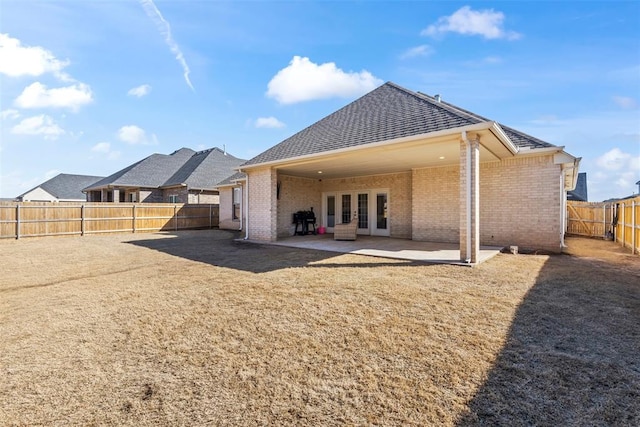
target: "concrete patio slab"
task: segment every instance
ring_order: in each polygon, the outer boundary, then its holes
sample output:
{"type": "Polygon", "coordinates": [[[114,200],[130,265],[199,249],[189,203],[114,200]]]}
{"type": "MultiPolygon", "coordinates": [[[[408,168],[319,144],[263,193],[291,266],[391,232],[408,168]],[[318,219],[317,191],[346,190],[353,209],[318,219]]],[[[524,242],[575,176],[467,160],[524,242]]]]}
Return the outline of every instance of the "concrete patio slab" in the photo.
{"type": "MultiPolygon", "coordinates": [[[[385,237],[363,236],[358,236],[356,241],[334,241],[332,233],[323,235],[316,235],[294,236],[282,238],[275,242],[269,242],[268,244],[283,246],[327,251],[341,253],[346,253],[423,262],[428,263],[449,264],[469,266],[475,265],[460,261],[460,253],[458,244],[427,242],[385,237]]],[[[498,254],[502,247],[481,246],[478,264],[487,260],[498,254]]],[[[262,241],[255,243],[266,244],[262,241]]]]}

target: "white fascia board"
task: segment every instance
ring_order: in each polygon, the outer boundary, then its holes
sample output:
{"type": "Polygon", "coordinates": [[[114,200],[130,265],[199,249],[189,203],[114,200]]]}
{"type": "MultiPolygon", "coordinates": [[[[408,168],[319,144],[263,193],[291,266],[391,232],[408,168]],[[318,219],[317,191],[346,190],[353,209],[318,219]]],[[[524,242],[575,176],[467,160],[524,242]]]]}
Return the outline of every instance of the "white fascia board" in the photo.
{"type": "Polygon", "coordinates": [[[317,159],[366,149],[389,146],[417,141],[422,139],[435,138],[446,136],[454,136],[465,132],[476,132],[486,130],[495,131],[503,135],[504,140],[496,135],[503,143],[508,142],[512,148],[505,144],[510,151],[517,152],[517,149],[502,130],[496,122],[490,121],[460,127],[422,134],[371,143],[345,148],[310,154],[266,162],[249,165],[241,166],[239,171],[244,172],[250,169],[254,169],[272,166],[282,166],[288,164],[317,159]]]}
{"type": "Polygon", "coordinates": [[[490,122],[491,126],[489,129],[504,146],[513,154],[518,154],[519,149],[509,138],[501,127],[497,122],[490,122]]]}

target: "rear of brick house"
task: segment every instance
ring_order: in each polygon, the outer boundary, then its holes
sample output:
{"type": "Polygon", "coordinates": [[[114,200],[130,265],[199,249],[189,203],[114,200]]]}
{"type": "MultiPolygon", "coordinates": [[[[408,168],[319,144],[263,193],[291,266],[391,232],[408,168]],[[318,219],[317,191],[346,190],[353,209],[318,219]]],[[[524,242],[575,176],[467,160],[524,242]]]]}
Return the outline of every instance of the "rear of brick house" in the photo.
{"type": "Polygon", "coordinates": [[[331,233],[335,224],[348,221],[356,214],[358,218],[358,234],[460,244],[460,260],[474,263],[480,245],[501,246],[517,245],[523,248],[559,252],[563,244],[567,192],[575,187],[580,159],[566,153],[563,149],[442,101],[439,96],[433,97],[407,90],[392,83],[387,83],[243,164],[239,172],[220,184],[220,228],[243,230],[247,239],[258,241],[274,241],[293,234],[292,216],[296,211],[314,209],[318,224],[331,233]]]}

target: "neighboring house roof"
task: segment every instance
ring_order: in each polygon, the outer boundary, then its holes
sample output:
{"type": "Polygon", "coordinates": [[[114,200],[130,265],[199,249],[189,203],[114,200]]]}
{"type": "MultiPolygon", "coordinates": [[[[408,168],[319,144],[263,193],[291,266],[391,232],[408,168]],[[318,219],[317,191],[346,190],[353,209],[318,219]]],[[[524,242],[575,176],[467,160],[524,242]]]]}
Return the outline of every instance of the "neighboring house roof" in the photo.
{"type": "Polygon", "coordinates": [[[580,201],[588,201],[587,185],[587,181],[586,172],[583,172],[578,174],[576,186],[574,190],[567,192],[567,200],[580,201]]]}
{"type": "Polygon", "coordinates": [[[32,192],[37,189],[41,189],[55,198],[59,200],[84,200],[86,197],[82,190],[86,187],[102,179],[104,177],[96,176],[68,174],[62,173],[18,196],[18,199],[24,199],[32,192]]]}
{"type": "Polygon", "coordinates": [[[171,177],[162,186],[167,187],[185,184],[191,189],[213,189],[217,183],[228,177],[229,173],[246,161],[243,159],[239,159],[231,155],[216,147],[211,149],[196,153],[171,177]]]}
{"type": "MultiPolygon", "coordinates": [[[[243,166],[253,165],[308,155],[316,154],[374,143],[457,128],[490,121],[480,116],[430,96],[408,90],[388,81],[381,86],[246,162],[243,166]]],[[[531,148],[552,147],[553,145],[510,128],[501,125],[502,129],[517,148],[527,147],[531,148]]]]}
{"type": "Polygon", "coordinates": [[[153,154],[109,176],[85,189],[90,190],[96,188],[102,188],[107,186],[140,187],[156,188],[161,186],[175,173],[195,154],[195,151],[187,148],[182,148],[169,155],[159,154],[153,154]]]}
{"type": "Polygon", "coordinates": [[[228,154],[217,148],[196,152],[188,148],[182,148],[169,155],[159,154],[154,154],[119,171],[101,180],[86,188],[85,191],[103,188],[108,186],[119,187],[160,188],[185,184],[189,189],[213,189],[218,181],[229,175],[244,161],[228,154]]]}
{"type": "Polygon", "coordinates": [[[238,181],[242,181],[246,180],[246,173],[242,172],[237,172],[232,175],[219,182],[217,185],[219,187],[236,185],[238,181]]]}

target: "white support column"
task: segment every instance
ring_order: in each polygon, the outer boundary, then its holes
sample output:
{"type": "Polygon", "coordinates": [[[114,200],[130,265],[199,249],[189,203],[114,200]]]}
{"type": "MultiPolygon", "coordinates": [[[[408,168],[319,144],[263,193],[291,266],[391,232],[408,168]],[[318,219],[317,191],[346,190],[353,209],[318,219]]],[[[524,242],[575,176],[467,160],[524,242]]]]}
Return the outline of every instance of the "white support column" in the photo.
{"type": "Polygon", "coordinates": [[[479,257],[480,237],[479,228],[480,209],[479,184],[479,149],[480,141],[478,135],[468,135],[463,131],[460,149],[460,256],[461,261],[473,264],[477,264],[479,257]]]}
{"type": "Polygon", "coordinates": [[[476,264],[479,258],[480,242],[480,228],[479,219],[480,215],[479,194],[480,190],[479,183],[479,171],[480,167],[479,162],[479,138],[470,141],[471,151],[471,226],[470,230],[471,236],[471,263],[476,264]]]}

